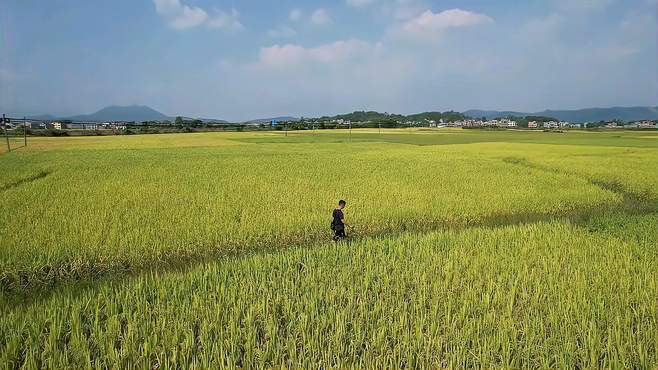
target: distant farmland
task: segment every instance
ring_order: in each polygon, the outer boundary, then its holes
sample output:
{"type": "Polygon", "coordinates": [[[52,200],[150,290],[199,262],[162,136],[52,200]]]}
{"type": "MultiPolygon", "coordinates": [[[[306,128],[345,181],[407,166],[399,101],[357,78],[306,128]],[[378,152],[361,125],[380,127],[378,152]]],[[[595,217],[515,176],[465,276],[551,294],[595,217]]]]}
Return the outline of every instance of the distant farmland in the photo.
{"type": "Polygon", "coordinates": [[[312,132],[212,133],[103,137],[33,138],[27,147],[0,155],[0,362],[8,368],[165,367],[285,367],[302,368],[353,367],[656,368],[658,357],[658,132],[561,132],[401,129],[312,132]],[[346,217],[355,225],[350,242],[336,245],[330,242],[329,217],[337,199],[347,199],[346,217]]]}

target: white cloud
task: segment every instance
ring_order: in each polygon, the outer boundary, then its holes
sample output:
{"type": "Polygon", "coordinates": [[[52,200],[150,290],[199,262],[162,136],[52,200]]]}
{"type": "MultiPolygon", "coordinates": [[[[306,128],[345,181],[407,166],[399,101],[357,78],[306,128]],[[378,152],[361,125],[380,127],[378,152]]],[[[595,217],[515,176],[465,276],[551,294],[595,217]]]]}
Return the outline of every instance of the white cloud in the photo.
{"type": "Polygon", "coordinates": [[[8,82],[9,81],[13,81],[18,79],[20,77],[15,73],[14,73],[8,69],[6,69],[0,68],[0,80],[8,82]]]}
{"type": "MultiPolygon", "coordinates": [[[[143,64],[127,64],[120,72],[128,77],[119,85],[115,75],[102,66],[90,77],[85,67],[62,65],[58,74],[27,59],[20,70],[0,70],[0,105],[7,107],[32,104],[31,110],[80,110],[80,104],[93,107],[100,101],[130,99],[166,107],[171,111],[197,115],[246,119],[261,116],[297,114],[319,115],[365,109],[409,113],[413,111],[482,108],[539,111],[546,108],[578,108],[597,105],[633,105],[656,104],[658,71],[655,67],[657,22],[655,0],[616,1],[615,9],[582,12],[587,9],[599,9],[602,3],[576,0],[580,4],[569,4],[570,0],[546,0],[527,13],[501,11],[496,17],[496,24],[480,28],[474,25],[492,21],[488,16],[464,11],[428,12],[430,0],[378,0],[366,10],[374,16],[391,23],[386,30],[414,39],[441,40],[441,47],[392,38],[390,33],[381,36],[382,44],[351,39],[340,41],[311,33],[300,39],[274,39],[261,50],[258,39],[246,38],[237,50],[217,50],[215,62],[208,58],[198,58],[177,66],[156,60],[143,64]],[[66,85],[73,81],[84,88],[84,94],[75,93],[47,94],[39,89],[44,80],[54,85],[66,85]],[[251,47],[254,54],[249,60],[242,59],[251,47]],[[15,80],[15,73],[24,73],[19,80],[15,80]],[[181,89],[191,93],[180,95],[181,89]],[[520,13],[525,21],[518,22],[520,13]]],[[[211,3],[206,0],[156,0],[155,7],[165,27],[211,27],[235,28],[239,15],[225,8],[226,14],[214,11],[211,6],[198,8],[193,5],[211,3]]],[[[317,6],[289,12],[284,7],[281,23],[273,23],[271,37],[285,37],[292,28],[300,33],[311,25],[311,15],[317,6]]],[[[345,24],[345,32],[363,32],[363,24],[345,24]]],[[[337,24],[339,14],[327,7],[337,24]]],[[[198,47],[205,48],[209,42],[202,42],[198,47]]],[[[368,23],[377,28],[383,23],[368,23]]],[[[352,37],[367,37],[358,33],[352,37]]]]}
{"type": "Polygon", "coordinates": [[[562,25],[564,27],[565,17],[559,14],[555,13],[539,18],[533,18],[528,20],[525,25],[521,26],[522,32],[517,36],[525,40],[532,40],[532,42],[551,42],[551,40],[557,37],[562,25]]]}
{"type": "Polygon", "coordinates": [[[170,23],[174,28],[179,29],[184,29],[188,28],[195,27],[205,22],[208,18],[208,14],[202,9],[197,7],[193,7],[183,6],[182,11],[171,20],[170,23]]]}
{"type": "Polygon", "coordinates": [[[161,15],[170,15],[180,13],[182,5],[180,4],[179,0],[153,0],[156,8],[156,12],[161,15]]]}
{"type": "Polygon", "coordinates": [[[432,10],[427,10],[418,16],[408,20],[393,28],[392,32],[394,36],[398,36],[415,40],[428,41],[436,40],[446,29],[473,26],[493,22],[493,19],[486,15],[472,12],[460,9],[452,9],[433,14],[432,10]]]}
{"type": "Polygon", "coordinates": [[[386,17],[393,18],[396,20],[407,20],[417,16],[425,10],[429,8],[429,6],[425,0],[390,0],[386,1],[382,1],[381,13],[386,17]]]}
{"type": "Polygon", "coordinates": [[[328,13],[325,9],[321,8],[319,8],[314,11],[311,16],[311,21],[313,24],[320,25],[325,25],[331,22],[331,19],[328,13]]]}
{"type": "Polygon", "coordinates": [[[268,30],[268,36],[274,38],[287,38],[295,36],[297,33],[294,29],[288,26],[283,25],[273,29],[268,30]]]}
{"type": "Polygon", "coordinates": [[[417,67],[418,60],[416,56],[389,50],[381,43],[372,43],[357,39],[347,39],[308,47],[292,43],[275,45],[261,49],[258,59],[249,64],[241,64],[218,70],[224,84],[235,85],[240,94],[233,90],[230,95],[218,90],[213,99],[220,95],[229,109],[239,111],[233,105],[243,106],[242,96],[248,95],[260,102],[250,108],[248,115],[256,116],[278,114],[311,115],[336,113],[358,109],[372,109],[401,111],[410,98],[408,90],[418,82],[417,73],[423,69],[417,67]]]}
{"type": "Polygon", "coordinates": [[[211,18],[204,9],[197,7],[193,7],[182,4],[181,0],[153,0],[156,8],[156,12],[165,19],[172,28],[180,30],[196,27],[204,24],[210,28],[230,29],[234,30],[244,28],[238,19],[239,15],[236,9],[232,9],[229,14],[220,10],[216,10],[216,14],[211,18]]]}
{"type": "Polygon", "coordinates": [[[559,10],[569,12],[587,12],[598,11],[607,8],[614,0],[553,0],[559,10]]]}
{"type": "Polygon", "coordinates": [[[374,0],[346,0],[346,4],[351,7],[360,8],[373,4],[376,1],[374,0]]]}
{"type": "Polygon", "coordinates": [[[297,9],[292,9],[289,14],[289,19],[292,21],[296,22],[302,19],[303,14],[301,10],[296,8],[297,9]]]}
{"type": "Polygon", "coordinates": [[[232,30],[239,30],[245,28],[239,20],[239,12],[235,9],[231,9],[231,13],[224,12],[220,10],[216,10],[216,15],[208,21],[208,27],[213,28],[218,28],[232,30]]]}
{"type": "Polygon", "coordinates": [[[180,0],[154,0],[157,13],[167,19],[170,26],[176,29],[184,29],[198,26],[202,24],[207,20],[208,16],[207,12],[198,7],[190,7],[181,3],[180,0]]]}
{"type": "Polygon", "coordinates": [[[276,45],[269,47],[261,48],[259,55],[259,59],[257,66],[263,68],[272,68],[281,69],[294,68],[305,65],[309,66],[319,64],[333,64],[355,59],[371,54],[379,47],[360,40],[353,39],[351,40],[344,40],[309,48],[294,44],[276,45]]]}
{"type": "Polygon", "coordinates": [[[619,59],[629,58],[641,53],[642,51],[652,53],[650,49],[654,49],[653,53],[655,56],[655,49],[658,48],[655,41],[655,34],[646,30],[654,30],[658,29],[658,19],[654,14],[641,12],[627,14],[613,31],[613,35],[607,39],[603,52],[609,59],[618,62],[619,59]],[[648,48],[647,45],[652,45],[652,48],[648,48]]]}

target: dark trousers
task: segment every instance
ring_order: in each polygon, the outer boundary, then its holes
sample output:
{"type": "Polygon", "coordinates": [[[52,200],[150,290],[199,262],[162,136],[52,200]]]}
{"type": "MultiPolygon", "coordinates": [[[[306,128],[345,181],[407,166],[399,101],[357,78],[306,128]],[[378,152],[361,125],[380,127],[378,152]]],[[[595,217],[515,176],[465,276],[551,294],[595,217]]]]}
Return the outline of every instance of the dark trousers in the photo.
{"type": "Polygon", "coordinates": [[[336,241],[346,238],[346,235],[344,226],[342,227],[335,227],[334,230],[334,235],[333,240],[336,241]]]}

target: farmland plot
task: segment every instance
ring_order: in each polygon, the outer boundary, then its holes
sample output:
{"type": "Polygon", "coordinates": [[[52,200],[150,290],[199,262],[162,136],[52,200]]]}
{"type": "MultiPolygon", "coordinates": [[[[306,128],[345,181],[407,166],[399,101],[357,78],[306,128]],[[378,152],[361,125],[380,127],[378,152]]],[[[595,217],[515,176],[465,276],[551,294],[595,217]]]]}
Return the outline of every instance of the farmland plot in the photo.
{"type": "Polygon", "coordinates": [[[367,366],[486,367],[651,367],[656,365],[658,185],[658,135],[647,133],[572,133],[429,131],[390,130],[383,133],[355,130],[351,139],[346,132],[189,134],[107,138],[37,139],[33,146],[0,156],[0,250],[1,362],[12,367],[162,366],[325,367],[367,366]],[[348,217],[355,226],[353,243],[335,246],[328,243],[328,212],[340,198],[348,199],[348,217]]]}

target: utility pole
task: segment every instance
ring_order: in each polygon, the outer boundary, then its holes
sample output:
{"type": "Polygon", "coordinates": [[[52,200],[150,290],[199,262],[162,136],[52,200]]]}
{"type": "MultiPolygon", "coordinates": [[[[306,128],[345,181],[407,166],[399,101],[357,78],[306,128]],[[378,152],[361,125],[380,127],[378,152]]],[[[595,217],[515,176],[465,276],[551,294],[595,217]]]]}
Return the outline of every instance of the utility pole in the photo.
{"type": "Polygon", "coordinates": [[[350,119],[349,124],[349,139],[351,143],[352,140],[352,124],[350,119]]]}
{"type": "Polygon", "coordinates": [[[24,138],[24,145],[26,148],[27,144],[27,132],[26,117],[24,116],[23,120],[24,138]]]}
{"type": "Polygon", "coordinates": [[[6,124],[7,118],[6,120],[5,115],[3,112],[2,122],[6,140],[7,151],[9,152],[11,151],[8,134],[8,130],[6,124]]]}
{"type": "Polygon", "coordinates": [[[285,137],[287,137],[288,125],[287,121],[284,127],[285,137]]]}
{"type": "Polygon", "coordinates": [[[379,125],[379,133],[381,136],[381,123],[379,123],[378,127],[379,125]]]}

